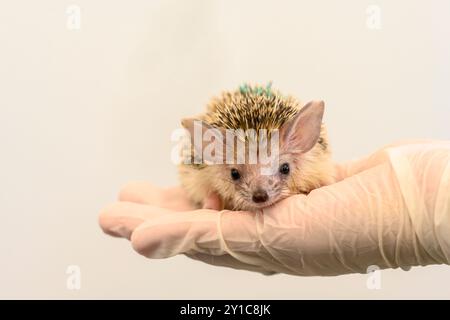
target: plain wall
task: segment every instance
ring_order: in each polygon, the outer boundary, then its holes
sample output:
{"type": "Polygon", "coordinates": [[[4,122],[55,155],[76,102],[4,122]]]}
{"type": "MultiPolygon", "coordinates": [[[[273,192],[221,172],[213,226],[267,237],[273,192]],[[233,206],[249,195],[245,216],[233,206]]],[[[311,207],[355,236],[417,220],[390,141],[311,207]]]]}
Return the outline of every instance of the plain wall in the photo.
{"type": "Polygon", "coordinates": [[[170,162],[171,132],[178,127],[181,118],[201,112],[210,97],[225,89],[233,89],[244,82],[272,83],[275,87],[302,100],[323,99],[326,103],[325,121],[328,125],[335,159],[341,161],[361,156],[383,145],[400,139],[421,138],[449,139],[450,99],[448,92],[450,80],[450,5],[448,1],[389,1],[385,0],[311,1],[109,1],[103,0],[51,1],[2,1],[0,21],[0,298],[272,298],[276,299],[333,298],[450,298],[450,268],[446,266],[381,271],[381,290],[369,290],[366,285],[367,274],[309,278],[280,275],[268,277],[248,272],[209,266],[181,256],[165,260],[148,260],[133,251],[128,241],[105,236],[97,225],[98,214],[102,207],[114,201],[121,186],[130,180],[148,180],[161,186],[177,184],[176,167],[170,162]],[[81,290],[68,290],[66,269],[70,264],[81,267],[81,290]],[[73,4],[81,8],[81,29],[73,30],[67,27],[67,7],[73,4]],[[368,5],[377,5],[381,10],[381,29],[373,30],[366,25],[368,5]]]}

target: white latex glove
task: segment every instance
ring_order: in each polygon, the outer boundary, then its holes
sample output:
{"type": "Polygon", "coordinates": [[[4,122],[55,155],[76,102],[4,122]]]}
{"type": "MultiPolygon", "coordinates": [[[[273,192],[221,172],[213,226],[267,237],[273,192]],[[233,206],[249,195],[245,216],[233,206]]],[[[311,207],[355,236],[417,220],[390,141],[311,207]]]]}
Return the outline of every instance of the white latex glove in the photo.
{"type": "MultiPolygon", "coordinates": [[[[450,264],[450,142],[428,141],[393,145],[386,147],[366,158],[337,166],[339,182],[313,191],[308,195],[297,195],[286,199],[271,207],[255,213],[247,212],[217,211],[208,209],[192,210],[182,190],[178,188],[162,190],[143,183],[130,184],[121,192],[120,201],[106,208],[100,216],[100,225],[106,233],[131,239],[134,250],[149,258],[165,258],[180,254],[214,265],[250,270],[268,274],[275,272],[306,276],[319,275],[329,276],[351,273],[366,273],[369,266],[376,265],[381,269],[436,264],[450,264]]],[[[218,207],[217,198],[211,197],[208,204],[210,208],[218,207]]]]}

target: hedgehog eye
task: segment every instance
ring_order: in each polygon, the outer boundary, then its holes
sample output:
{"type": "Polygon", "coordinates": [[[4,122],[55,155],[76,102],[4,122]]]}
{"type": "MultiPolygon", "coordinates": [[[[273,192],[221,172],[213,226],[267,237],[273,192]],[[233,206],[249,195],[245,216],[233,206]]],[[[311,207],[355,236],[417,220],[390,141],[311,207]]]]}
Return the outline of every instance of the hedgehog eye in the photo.
{"type": "Polygon", "coordinates": [[[241,176],[238,170],[234,168],[232,169],[231,170],[231,178],[236,181],[236,180],[240,179],[241,176]]]}
{"type": "Polygon", "coordinates": [[[289,174],[290,170],[289,164],[287,163],[285,163],[280,166],[279,171],[280,173],[285,175],[289,174]]]}

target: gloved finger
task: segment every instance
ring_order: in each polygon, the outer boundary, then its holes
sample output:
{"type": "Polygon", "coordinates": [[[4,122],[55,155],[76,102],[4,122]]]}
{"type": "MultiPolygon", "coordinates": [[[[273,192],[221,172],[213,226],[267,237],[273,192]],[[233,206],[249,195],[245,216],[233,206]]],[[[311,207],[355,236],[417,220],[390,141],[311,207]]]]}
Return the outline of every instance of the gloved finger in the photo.
{"type": "Polygon", "coordinates": [[[158,216],[168,214],[172,212],[170,210],[152,206],[130,202],[117,202],[104,208],[99,215],[99,222],[100,226],[104,232],[112,236],[119,237],[123,237],[129,239],[135,228],[148,219],[154,218],[158,216]]]}
{"type": "MultiPolygon", "coordinates": [[[[175,213],[158,217],[154,219],[150,219],[138,226],[134,231],[131,237],[132,246],[139,253],[149,258],[165,258],[185,253],[196,254],[202,253],[207,255],[222,256],[228,253],[237,260],[248,265],[263,266],[267,270],[280,271],[279,264],[265,248],[258,235],[258,229],[263,223],[263,215],[250,212],[218,211],[201,209],[196,211],[175,213]]],[[[292,273],[292,270],[287,270],[283,268],[283,272],[292,273]]]]}
{"type": "Polygon", "coordinates": [[[339,181],[364,171],[375,167],[388,161],[389,161],[389,156],[388,149],[407,145],[416,144],[442,143],[442,141],[432,140],[427,140],[424,139],[420,140],[404,140],[395,142],[384,146],[373,153],[367,156],[362,157],[358,159],[348,161],[344,163],[340,163],[335,165],[336,180],[339,181]]]}
{"type": "Polygon", "coordinates": [[[186,253],[185,255],[194,260],[200,261],[211,265],[231,268],[239,270],[245,270],[260,273],[264,275],[271,275],[276,274],[276,272],[268,270],[261,266],[257,265],[253,265],[244,263],[240,261],[228,254],[218,256],[200,253],[196,253],[190,254],[186,253]]]}
{"type": "Polygon", "coordinates": [[[148,204],[169,209],[180,211],[193,210],[194,208],[184,190],[180,187],[159,188],[147,182],[139,181],[141,182],[131,182],[125,185],[121,190],[119,194],[119,201],[136,202],[134,203],[148,204]]]}
{"type": "Polygon", "coordinates": [[[179,212],[168,215],[162,215],[146,221],[137,227],[133,232],[131,236],[132,247],[139,253],[149,258],[167,258],[179,254],[193,251],[223,255],[225,252],[221,244],[220,234],[218,226],[220,215],[218,211],[202,209],[202,210],[183,212],[179,212]]]}

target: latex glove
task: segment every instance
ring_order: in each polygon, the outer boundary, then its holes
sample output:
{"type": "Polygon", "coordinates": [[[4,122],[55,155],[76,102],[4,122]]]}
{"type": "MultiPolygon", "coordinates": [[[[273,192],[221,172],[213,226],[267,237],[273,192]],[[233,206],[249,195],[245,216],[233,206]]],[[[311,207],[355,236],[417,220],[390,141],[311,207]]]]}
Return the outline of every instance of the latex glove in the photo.
{"type": "MultiPolygon", "coordinates": [[[[183,192],[177,188],[164,191],[144,184],[136,184],[126,187],[122,193],[119,202],[105,209],[100,217],[100,224],[106,233],[130,238],[135,250],[148,258],[165,258],[183,253],[210,264],[257,271],[264,273],[279,272],[298,275],[336,275],[350,273],[366,273],[368,266],[376,265],[380,268],[407,268],[418,265],[450,263],[450,142],[423,142],[387,147],[366,158],[338,166],[339,182],[329,186],[314,190],[308,195],[297,195],[286,199],[271,207],[255,213],[226,211],[200,210],[191,211],[183,192]]],[[[210,203],[217,201],[212,198],[210,203]]]]}

